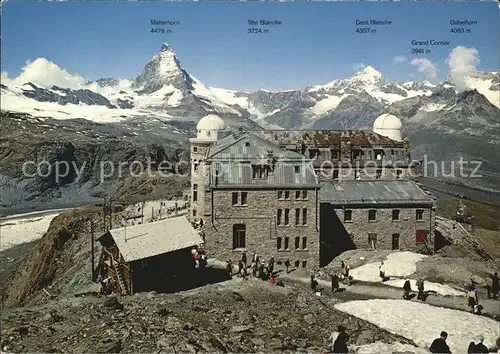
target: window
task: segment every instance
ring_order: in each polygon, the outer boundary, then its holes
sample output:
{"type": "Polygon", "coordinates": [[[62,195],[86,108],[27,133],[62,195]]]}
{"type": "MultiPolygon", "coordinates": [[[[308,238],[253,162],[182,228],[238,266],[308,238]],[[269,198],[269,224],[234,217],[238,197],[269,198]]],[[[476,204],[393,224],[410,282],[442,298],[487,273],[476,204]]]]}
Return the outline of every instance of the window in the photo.
{"type": "Polygon", "coordinates": [[[344,210],[344,221],[352,221],[352,210],[344,210]]]}
{"type": "Polygon", "coordinates": [[[285,191],[284,196],[285,194],[285,198],[286,200],[290,199],[290,192],[289,191],[285,191]]]}
{"type": "Polygon", "coordinates": [[[250,146],[250,142],[245,142],[245,146],[248,147],[250,146]]]}
{"type": "Polygon", "coordinates": [[[297,200],[300,199],[301,194],[299,190],[298,189],[295,193],[295,197],[297,200]]]}
{"type": "Polygon", "coordinates": [[[197,147],[193,147],[193,152],[197,152],[198,150],[198,148],[197,147]]]}
{"type": "Polygon", "coordinates": [[[362,151],[353,151],[353,159],[357,160],[361,159],[362,153],[362,151]]]}
{"type": "Polygon", "coordinates": [[[297,260],[294,262],[295,268],[299,268],[300,262],[301,261],[297,260]]]}
{"type": "Polygon", "coordinates": [[[233,249],[245,248],[246,240],[246,225],[242,224],[234,224],[233,227],[233,249]]]}
{"type": "Polygon", "coordinates": [[[308,194],[307,190],[303,190],[302,193],[302,197],[303,199],[307,199],[307,192],[308,194]]]}
{"type": "Polygon", "coordinates": [[[396,178],[399,179],[400,179],[402,174],[402,170],[398,169],[396,169],[396,178]]]}
{"type": "Polygon", "coordinates": [[[232,192],[232,205],[234,206],[239,205],[246,206],[248,203],[248,192],[232,192]],[[240,197],[241,194],[241,199],[240,197]]]}
{"type": "Polygon", "coordinates": [[[289,209],[285,209],[284,214],[284,223],[285,225],[289,225],[289,209]]]}
{"type": "Polygon", "coordinates": [[[192,199],[194,203],[195,202],[197,201],[198,190],[198,186],[197,184],[193,184],[193,195],[192,199]]]}
{"type": "Polygon", "coordinates": [[[399,250],[399,241],[400,235],[398,234],[393,234],[392,237],[392,250],[399,250]]]}
{"type": "Polygon", "coordinates": [[[391,155],[394,155],[395,153],[394,149],[391,149],[391,155]]]}
{"type": "Polygon", "coordinates": [[[331,150],[331,154],[332,160],[338,160],[340,155],[340,151],[338,150],[331,150]]]}
{"type": "Polygon", "coordinates": [[[199,166],[199,161],[198,163],[195,159],[193,166],[194,166],[194,171],[197,171],[199,166]]]}
{"type": "Polygon", "coordinates": [[[283,197],[283,191],[278,191],[277,193],[277,197],[278,199],[282,199],[283,197]]]}
{"type": "Polygon", "coordinates": [[[295,237],[295,250],[299,250],[300,248],[300,237],[295,237]]]}
{"type": "Polygon", "coordinates": [[[416,220],[418,221],[422,221],[423,219],[424,214],[424,210],[419,209],[417,210],[416,211],[416,220]]]}
{"type": "Polygon", "coordinates": [[[277,240],[277,250],[281,250],[282,248],[282,237],[278,237],[277,240]]]}
{"type": "Polygon", "coordinates": [[[300,221],[300,209],[296,208],[298,209],[295,209],[295,225],[299,225],[300,221]]]}
{"type": "Polygon", "coordinates": [[[308,209],[304,208],[302,210],[302,225],[307,225],[307,210],[308,209]]]}
{"type": "Polygon", "coordinates": [[[370,221],[376,221],[376,210],[369,210],[368,219],[370,221]]]}
{"type": "Polygon", "coordinates": [[[305,268],[307,267],[307,261],[303,260],[305,261],[302,261],[302,267],[305,268]]]}
{"type": "Polygon", "coordinates": [[[195,217],[196,217],[197,213],[196,209],[193,209],[192,212],[192,216],[195,217]]]}
{"type": "Polygon", "coordinates": [[[253,174],[253,178],[256,179],[265,179],[267,178],[268,166],[266,165],[254,165],[252,166],[253,174]]]}
{"type": "Polygon", "coordinates": [[[428,232],[427,230],[416,230],[416,244],[422,244],[427,242],[427,238],[428,232]]]}
{"type": "Polygon", "coordinates": [[[392,220],[395,221],[399,221],[400,219],[400,210],[392,210],[392,220]]]}
{"type": "Polygon", "coordinates": [[[295,173],[300,173],[300,166],[294,166],[294,169],[295,173]]]}
{"type": "Polygon", "coordinates": [[[377,169],[376,172],[376,179],[380,179],[382,176],[382,171],[381,169],[377,169]]]}
{"type": "Polygon", "coordinates": [[[376,249],[377,238],[377,234],[375,233],[369,233],[368,236],[368,243],[373,247],[371,248],[376,249]]]}
{"type": "Polygon", "coordinates": [[[333,178],[334,180],[338,180],[339,176],[339,171],[338,169],[334,169],[333,172],[333,178]]]}
{"type": "Polygon", "coordinates": [[[281,225],[282,223],[282,209],[278,209],[277,212],[277,225],[281,225]]]}
{"type": "Polygon", "coordinates": [[[302,237],[302,249],[305,249],[303,250],[307,249],[307,237],[302,237]]]}
{"type": "Polygon", "coordinates": [[[289,250],[289,237],[284,237],[284,248],[285,250],[289,250]]]}

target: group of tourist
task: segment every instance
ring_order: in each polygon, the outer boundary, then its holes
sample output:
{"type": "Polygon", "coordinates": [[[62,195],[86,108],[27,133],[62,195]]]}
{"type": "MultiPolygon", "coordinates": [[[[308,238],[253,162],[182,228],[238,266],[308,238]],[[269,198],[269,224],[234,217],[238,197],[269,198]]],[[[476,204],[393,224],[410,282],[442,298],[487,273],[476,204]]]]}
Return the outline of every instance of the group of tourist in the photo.
{"type": "MultiPolygon", "coordinates": [[[[276,281],[275,265],[276,263],[274,257],[270,257],[270,258],[267,262],[261,259],[259,255],[255,252],[253,253],[249,267],[246,251],[243,251],[240,259],[237,266],[237,275],[245,280],[246,280],[249,275],[248,270],[250,267],[250,272],[252,277],[261,279],[267,281],[272,285],[278,285],[283,286],[283,283],[280,281],[276,281]]],[[[231,259],[226,261],[226,270],[228,274],[231,278],[234,274],[234,265],[231,259]]],[[[288,273],[288,267],[287,270],[288,273]]]]}

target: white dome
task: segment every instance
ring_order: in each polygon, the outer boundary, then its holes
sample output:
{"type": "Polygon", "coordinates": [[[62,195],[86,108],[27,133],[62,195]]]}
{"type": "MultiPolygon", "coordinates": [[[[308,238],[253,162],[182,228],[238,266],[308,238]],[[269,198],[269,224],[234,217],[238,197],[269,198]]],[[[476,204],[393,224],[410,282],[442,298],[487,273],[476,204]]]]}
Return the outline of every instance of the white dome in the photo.
{"type": "Polygon", "coordinates": [[[227,127],[223,119],[216,115],[210,114],[200,119],[197,125],[197,131],[204,130],[210,131],[215,130],[223,130],[227,129],[227,127]]]}
{"type": "Polygon", "coordinates": [[[387,129],[392,130],[400,130],[402,127],[402,123],[399,118],[393,115],[389,114],[382,114],[374,121],[373,126],[373,130],[383,129],[383,130],[387,129]]]}

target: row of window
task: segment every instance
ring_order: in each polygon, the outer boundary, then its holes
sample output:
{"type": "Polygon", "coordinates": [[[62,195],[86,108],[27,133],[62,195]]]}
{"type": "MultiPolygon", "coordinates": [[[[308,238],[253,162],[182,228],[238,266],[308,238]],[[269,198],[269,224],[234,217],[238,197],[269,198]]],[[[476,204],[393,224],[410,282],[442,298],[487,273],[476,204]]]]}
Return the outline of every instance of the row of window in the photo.
{"type": "MultiPolygon", "coordinates": [[[[424,220],[424,210],[418,208],[415,212],[415,220],[420,221],[424,220]]],[[[373,209],[368,211],[368,221],[376,221],[377,219],[377,210],[373,209]]],[[[344,210],[344,222],[348,222],[352,221],[352,215],[353,211],[351,210],[344,210]]],[[[400,219],[400,210],[396,209],[392,209],[392,220],[395,221],[399,221],[400,219]]]]}
{"type": "MultiPolygon", "coordinates": [[[[427,242],[428,232],[427,230],[416,230],[416,232],[415,237],[416,235],[415,242],[417,244],[424,244],[427,242]]],[[[377,239],[378,237],[376,233],[368,233],[368,244],[374,249],[376,249],[377,245],[377,239]]],[[[392,234],[392,250],[396,250],[400,249],[400,234],[392,234]]]]}
{"type": "MultiPolygon", "coordinates": [[[[337,180],[339,179],[340,169],[333,169],[332,172],[332,178],[333,180],[337,180]]],[[[382,177],[382,170],[378,168],[375,172],[375,176],[374,174],[375,179],[381,179],[382,177]]],[[[354,169],[354,174],[353,178],[356,179],[360,178],[360,170],[356,169],[354,169]]],[[[396,178],[400,178],[402,174],[402,170],[400,169],[396,169],[396,178]]],[[[372,173],[367,173],[367,176],[373,177],[372,173]]],[[[345,177],[347,176],[341,175],[345,177]]]]}
{"type": "MultiPolygon", "coordinates": [[[[289,225],[290,223],[290,209],[278,209],[277,212],[277,225],[289,225]]],[[[305,208],[296,208],[295,211],[295,225],[303,225],[303,226],[307,225],[307,209],[305,208]]]]}
{"type": "MultiPolygon", "coordinates": [[[[351,150],[350,152],[352,159],[356,160],[363,159],[371,160],[376,159],[380,159],[387,154],[382,150],[351,150]]],[[[339,160],[341,156],[341,150],[336,149],[326,150],[313,149],[309,149],[309,157],[313,159],[321,156],[325,160],[339,160]]],[[[400,149],[390,149],[390,155],[387,150],[388,155],[394,158],[399,159],[403,158],[404,154],[404,150],[400,149]]]]}
{"type": "MultiPolygon", "coordinates": [[[[308,196],[308,191],[306,190],[296,190],[295,193],[295,199],[298,200],[307,200],[308,196]]],[[[280,190],[278,191],[277,192],[277,198],[280,200],[290,200],[290,191],[286,190],[285,191],[281,190],[280,190]]]]}
{"type": "MultiPolygon", "coordinates": [[[[290,249],[290,238],[288,237],[277,237],[277,250],[280,251],[289,251],[290,249]]],[[[295,237],[294,248],[296,250],[307,250],[307,237],[295,237]]]]}

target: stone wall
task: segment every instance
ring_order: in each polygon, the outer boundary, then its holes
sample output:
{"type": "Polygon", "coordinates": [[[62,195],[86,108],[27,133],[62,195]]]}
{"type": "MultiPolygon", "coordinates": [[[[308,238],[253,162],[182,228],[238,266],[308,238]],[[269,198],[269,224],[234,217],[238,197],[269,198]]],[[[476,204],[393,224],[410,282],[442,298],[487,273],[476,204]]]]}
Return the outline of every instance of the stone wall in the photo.
{"type": "MultiPolygon", "coordinates": [[[[212,192],[207,190],[205,216],[205,234],[206,246],[209,256],[220,258],[224,260],[231,259],[234,263],[240,259],[242,250],[246,250],[249,258],[254,251],[267,261],[273,255],[277,261],[284,261],[288,259],[292,264],[299,260],[300,267],[315,268],[319,263],[319,227],[317,215],[317,197],[316,190],[307,190],[307,199],[296,199],[295,190],[289,190],[289,200],[278,199],[278,194],[276,190],[255,189],[251,190],[243,190],[247,193],[247,205],[232,205],[232,196],[233,190],[217,189],[212,192]],[[236,223],[246,225],[245,249],[233,249],[233,227],[236,223]],[[289,225],[277,225],[278,209],[283,209],[289,208],[289,225]],[[302,212],[303,208],[307,209],[307,225],[302,225],[302,212]],[[295,211],[298,207],[300,211],[299,225],[295,225],[295,211]],[[299,237],[299,249],[295,249],[295,239],[299,237]],[[278,238],[281,239],[282,249],[278,250],[278,238]],[[284,249],[286,237],[288,240],[288,250],[284,249]],[[213,204],[213,216],[210,210],[210,204],[213,204]],[[305,249],[301,248],[305,240],[305,249]]],[[[284,224],[284,210],[281,219],[284,224]]]]}
{"type": "MultiPolygon", "coordinates": [[[[429,244],[433,245],[432,232],[434,224],[435,212],[433,208],[425,207],[416,207],[401,206],[397,207],[371,208],[358,208],[346,209],[352,211],[352,221],[344,221],[344,210],[340,208],[334,210],[336,216],[342,223],[346,231],[350,236],[357,249],[373,249],[369,241],[369,234],[376,234],[376,249],[392,249],[392,234],[399,234],[399,250],[404,251],[426,251],[426,245],[421,243],[416,243],[416,230],[424,230],[428,231],[427,239],[429,244]],[[376,210],[376,221],[369,221],[369,210],[376,210]],[[416,220],[416,209],[423,210],[423,216],[422,220],[416,220]],[[392,213],[395,209],[399,210],[399,220],[392,220],[392,213]]],[[[323,229],[323,222],[321,232],[330,233],[335,237],[335,230],[323,229]]]]}

